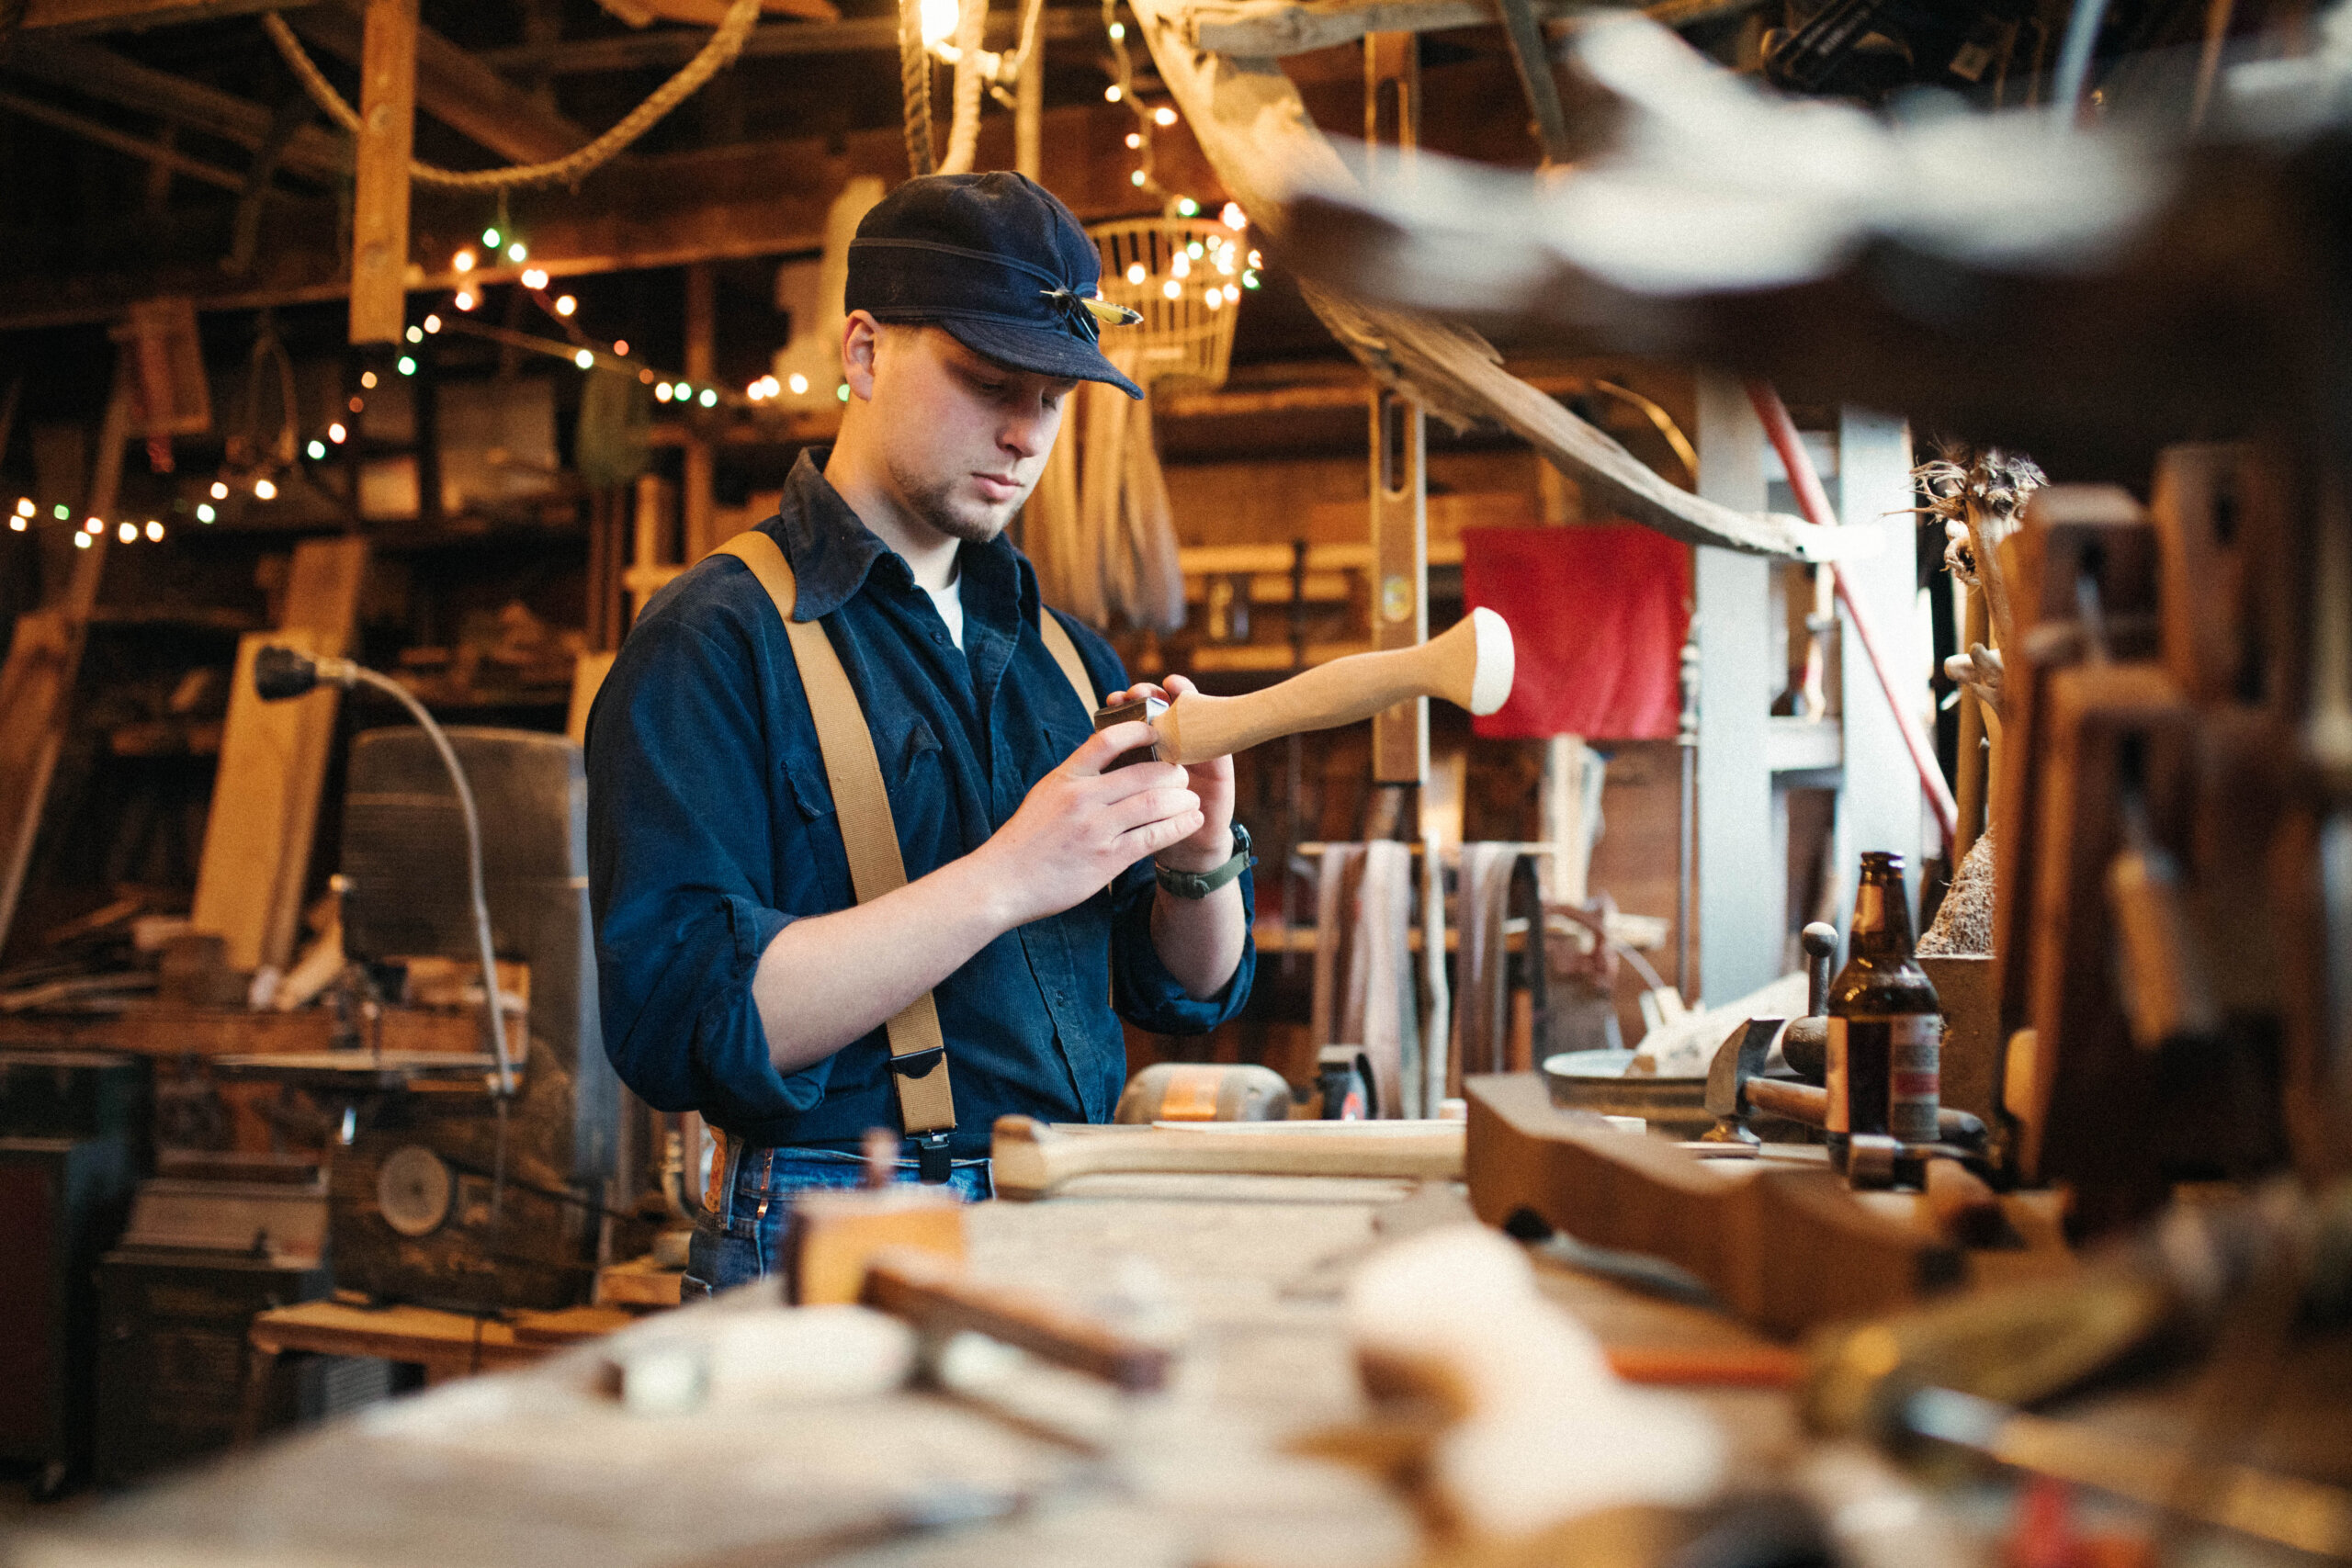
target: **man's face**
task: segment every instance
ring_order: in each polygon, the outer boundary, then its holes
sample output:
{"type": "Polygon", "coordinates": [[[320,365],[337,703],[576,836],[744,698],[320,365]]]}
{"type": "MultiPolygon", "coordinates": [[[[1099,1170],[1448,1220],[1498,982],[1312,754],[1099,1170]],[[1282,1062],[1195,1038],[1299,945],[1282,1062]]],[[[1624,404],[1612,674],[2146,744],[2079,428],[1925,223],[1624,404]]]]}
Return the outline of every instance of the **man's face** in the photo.
{"type": "Polygon", "coordinates": [[[1035,487],[1056,437],[1074,381],[1003,367],[972,352],[940,327],[881,327],[874,349],[869,418],[885,472],[905,510],[944,535],[970,543],[985,543],[1001,533],[1035,487]]]}

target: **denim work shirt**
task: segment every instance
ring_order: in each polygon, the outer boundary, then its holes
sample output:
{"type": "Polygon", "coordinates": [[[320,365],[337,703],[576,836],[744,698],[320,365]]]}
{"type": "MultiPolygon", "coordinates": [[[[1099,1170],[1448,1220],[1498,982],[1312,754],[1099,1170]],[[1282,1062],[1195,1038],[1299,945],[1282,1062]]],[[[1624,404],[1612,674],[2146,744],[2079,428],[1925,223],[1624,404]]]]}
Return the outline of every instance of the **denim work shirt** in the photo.
{"type": "MultiPolygon", "coordinates": [[[[774,1066],[751,983],[763,951],[792,919],[843,909],[856,902],[814,727],[786,630],[770,598],[743,561],[716,554],[654,595],[628,637],[593,708],[587,738],[589,861],[605,1043],[620,1078],[657,1110],[692,1110],[748,1143],[855,1148],[867,1128],[900,1124],[882,1027],[806,1069],[782,1074],[774,1066]]],[[[1089,739],[1092,719],[1035,629],[1041,608],[1034,569],[1005,539],[959,549],[965,648],[960,652],[905,560],[865,527],[823,476],[820,451],[803,453],[764,531],[784,549],[797,577],[796,619],[821,617],[873,733],[909,880],[975,851],[1016,811],[1030,787],[1089,739]]],[[[1148,930],[1156,880],[1144,860],[1081,905],[1000,935],[934,988],[958,1120],[951,1148],[958,1158],[986,1156],[995,1118],[1012,1112],[1052,1121],[1107,1122],[1126,1076],[1120,1015],[1156,1033],[1204,1033],[1240,1010],[1253,977],[1253,945],[1216,998],[1192,999],[1161,963],[1148,930]]],[[[1099,694],[1127,684],[1117,655],[1088,628],[1062,615],[1099,694]]]]}

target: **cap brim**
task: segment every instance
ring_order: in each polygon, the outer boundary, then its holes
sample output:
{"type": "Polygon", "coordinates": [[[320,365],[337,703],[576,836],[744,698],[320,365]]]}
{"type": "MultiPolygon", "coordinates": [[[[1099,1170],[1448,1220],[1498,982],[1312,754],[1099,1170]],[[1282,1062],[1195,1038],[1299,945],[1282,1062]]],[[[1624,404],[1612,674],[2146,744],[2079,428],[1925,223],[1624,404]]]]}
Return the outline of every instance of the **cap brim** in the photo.
{"type": "Polygon", "coordinates": [[[937,319],[937,323],[968,349],[998,364],[1048,376],[1111,384],[1136,400],[1144,396],[1140,387],[1111,363],[1096,346],[1061,329],[947,316],[937,319]]]}

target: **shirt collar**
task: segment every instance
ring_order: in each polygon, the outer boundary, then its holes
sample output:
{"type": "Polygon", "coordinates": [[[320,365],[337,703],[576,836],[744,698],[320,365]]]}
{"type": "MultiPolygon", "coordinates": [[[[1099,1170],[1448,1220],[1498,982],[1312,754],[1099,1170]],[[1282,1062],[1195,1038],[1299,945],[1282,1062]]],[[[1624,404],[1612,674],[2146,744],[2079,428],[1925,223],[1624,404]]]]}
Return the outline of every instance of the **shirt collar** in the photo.
{"type": "MultiPolygon", "coordinates": [[[[879,561],[906,588],[914,586],[910,567],[865,524],[823,475],[831,447],[804,447],[786,480],[776,518],[766,525],[784,549],[797,581],[793,619],[807,622],[835,612],[859,591],[879,561]]],[[[959,554],[959,570],[968,590],[975,570],[986,577],[1010,571],[1019,615],[1034,624],[1038,610],[1035,580],[1026,561],[1001,535],[983,546],[965,545],[959,554]]]]}

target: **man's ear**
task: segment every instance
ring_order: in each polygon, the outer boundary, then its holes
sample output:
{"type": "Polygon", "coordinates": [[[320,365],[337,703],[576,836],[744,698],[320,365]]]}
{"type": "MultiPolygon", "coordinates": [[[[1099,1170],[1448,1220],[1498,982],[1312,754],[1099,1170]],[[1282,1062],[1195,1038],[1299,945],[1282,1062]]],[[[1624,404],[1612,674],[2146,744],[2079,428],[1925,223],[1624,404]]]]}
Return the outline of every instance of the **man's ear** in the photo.
{"type": "Polygon", "coordinates": [[[873,400],[876,366],[882,336],[880,323],[868,312],[862,310],[851,312],[844,322],[841,358],[850,392],[860,402],[873,400]]]}

